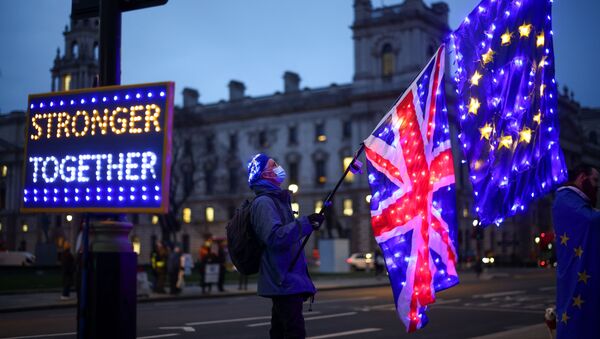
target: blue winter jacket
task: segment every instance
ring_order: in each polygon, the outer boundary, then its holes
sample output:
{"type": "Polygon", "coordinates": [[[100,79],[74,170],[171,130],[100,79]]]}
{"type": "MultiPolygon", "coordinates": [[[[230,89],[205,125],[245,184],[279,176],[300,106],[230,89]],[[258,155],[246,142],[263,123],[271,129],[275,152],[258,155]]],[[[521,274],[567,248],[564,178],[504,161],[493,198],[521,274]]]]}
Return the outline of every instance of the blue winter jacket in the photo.
{"type": "Polygon", "coordinates": [[[252,204],[251,212],[252,224],[259,239],[265,246],[261,259],[258,281],[258,295],[267,297],[296,294],[312,295],[317,292],[309,276],[303,252],[289,273],[288,268],[301,245],[301,239],[312,231],[312,226],[306,217],[294,218],[291,208],[291,200],[289,192],[284,190],[265,180],[260,180],[251,186],[256,196],[252,204]]]}

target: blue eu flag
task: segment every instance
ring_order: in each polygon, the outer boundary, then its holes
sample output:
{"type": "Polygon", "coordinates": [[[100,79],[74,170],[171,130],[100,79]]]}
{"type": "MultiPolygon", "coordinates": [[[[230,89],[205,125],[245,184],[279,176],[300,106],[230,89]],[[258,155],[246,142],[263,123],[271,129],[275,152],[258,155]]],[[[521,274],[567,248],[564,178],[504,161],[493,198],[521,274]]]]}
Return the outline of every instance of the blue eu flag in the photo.
{"type": "Polygon", "coordinates": [[[600,305],[600,211],[592,208],[588,199],[583,192],[574,187],[567,186],[558,190],[553,208],[553,216],[555,231],[557,238],[556,250],[558,262],[557,271],[557,302],[556,309],[558,338],[598,338],[598,333],[600,305]]]}
{"type": "Polygon", "coordinates": [[[551,0],[483,0],[451,36],[457,67],[455,78],[458,96],[460,131],[459,137],[470,169],[470,178],[474,190],[475,209],[483,225],[500,224],[506,218],[525,210],[531,201],[550,192],[567,178],[563,155],[558,143],[559,139],[557,101],[557,87],[554,75],[554,61],[551,20],[551,0]]]}

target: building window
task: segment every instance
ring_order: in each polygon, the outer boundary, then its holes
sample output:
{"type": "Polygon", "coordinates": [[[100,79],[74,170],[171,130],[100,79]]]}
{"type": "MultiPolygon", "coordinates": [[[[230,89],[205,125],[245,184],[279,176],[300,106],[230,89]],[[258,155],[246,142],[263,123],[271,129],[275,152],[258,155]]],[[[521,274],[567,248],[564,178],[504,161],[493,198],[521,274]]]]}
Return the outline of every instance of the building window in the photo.
{"type": "Polygon", "coordinates": [[[342,130],[343,138],[347,139],[352,137],[352,125],[351,121],[344,121],[343,123],[342,130]]]}
{"type": "Polygon", "coordinates": [[[209,206],[210,207],[206,207],[205,213],[206,221],[209,222],[213,222],[214,220],[214,208],[209,206]]]}
{"type": "Polygon", "coordinates": [[[299,208],[299,203],[293,202],[295,203],[291,203],[291,207],[292,211],[296,214],[300,213],[299,212],[300,206],[299,208]]]}
{"type": "Polygon", "coordinates": [[[2,177],[6,177],[8,173],[8,166],[6,165],[2,165],[1,171],[1,175],[2,177]]]}
{"type": "Polygon", "coordinates": [[[267,134],[266,131],[260,131],[259,134],[259,146],[263,148],[265,148],[269,146],[267,138],[267,134]]]}
{"type": "Polygon", "coordinates": [[[94,42],[93,53],[94,60],[99,60],[99,46],[98,42],[94,42]]]}
{"type": "Polygon", "coordinates": [[[72,78],[70,74],[66,74],[63,78],[63,91],[69,91],[71,88],[71,80],[72,78]]]}
{"type": "Polygon", "coordinates": [[[183,221],[188,224],[191,223],[192,215],[191,209],[189,208],[184,208],[183,210],[182,217],[183,221]]]}
{"type": "Polygon", "coordinates": [[[382,49],[382,75],[385,77],[390,77],[392,76],[394,72],[395,60],[394,54],[392,50],[392,48],[390,44],[385,44],[382,49]]]}
{"type": "Polygon", "coordinates": [[[158,215],[153,215],[151,219],[151,223],[154,225],[158,224],[159,220],[159,219],[158,215]]]}
{"type": "Polygon", "coordinates": [[[28,224],[24,223],[22,225],[22,231],[23,233],[27,233],[29,230],[28,224]]]}
{"type": "Polygon", "coordinates": [[[591,131],[593,132],[590,132],[589,137],[589,141],[594,144],[597,144],[598,142],[598,137],[596,132],[595,131],[591,131]]]}
{"type": "Polygon", "coordinates": [[[323,202],[322,200],[319,200],[315,201],[314,211],[315,213],[319,213],[323,207],[323,202]]]}
{"type": "Polygon", "coordinates": [[[75,59],[79,58],[79,47],[77,42],[73,42],[72,45],[71,49],[72,57],[75,59]]]}
{"type": "Polygon", "coordinates": [[[215,151],[214,140],[214,135],[210,135],[205,138],[206,145],[206,151],[207,153],[211,153],[215,151]]]}
{"type": "Polygon", "coordinates": [[[138,236],[134,236],[132,239],[132,244],[134,253],[139,256],[141,252],[141,244],[140,239],[138,236]]]}
{"type": "Polygon", "coordinates": [[[239,180],[238,175],[237,168],[230,168],[229,171],[229,192],[232,193],[236,193],[238,189],[239,184],[238,186],[239,180]]]}
{"type": "Polygon", "coordinates": [[[315,162],[316,172],[316,180],[317,184],[322,184],[326,183],[327,180],[326,175],[326,167],[325,160],[318,160],[315,162]]]}
{"type": "Polygon", "coordinates": [[[289,166],[289,183],[292,184],[297,184],[298,182],[298,162],[290,162],[288,166],[289,166]]]}
{"type": "Polygon", "coordinates": [[[190,253],[190,238],[189,234],[183,234],[182,237],[182,252],[185,253],[190,253]]]}
{"type": "Polygon", "coordinates": [[[315,126],[315,138],[317,142],[324,142],[328,139],[327,138],[325,134],[325,127],[324,123],[317,123],[315,126]]]}
{"type": "MultiPolygon", "coordinates": [[[[346,169],[349,165],[350,165],[353,160],[353,157],[344,157],[343,160],[343,165],[342,174],[346,169]]],[[[351,172],[353,171],[349,171],[347,175],[345,176],[344,181],[349,183],[354,182],[354,174],[351,172]]]]}
{"type": "Polygon", "coordinates": [[[232,133],[234,134],[230,134],[229,139],[229,151],[232,153],[236,152],[238,148],[238,137],[236,133],[232,133]]]}
{"type": "Polygon", "coordinates": [[[205,171],[205,193],[208,195],[213,194],[214,190],[214,171],[211,169],[205,171]]]}
{"type": "Polygon", "coordinates": [[[353,214],[353,203],[352,199],[344,199],[343,202],[343,214],[346,216],[352,216],[353,214]]]}
{"type": "Polygon", "coordinates": [[[294,145],[298,144],[297,137],[297,127],[295,126],[290,126],[288,129],[288,144],[293,145],[294,145]]]}

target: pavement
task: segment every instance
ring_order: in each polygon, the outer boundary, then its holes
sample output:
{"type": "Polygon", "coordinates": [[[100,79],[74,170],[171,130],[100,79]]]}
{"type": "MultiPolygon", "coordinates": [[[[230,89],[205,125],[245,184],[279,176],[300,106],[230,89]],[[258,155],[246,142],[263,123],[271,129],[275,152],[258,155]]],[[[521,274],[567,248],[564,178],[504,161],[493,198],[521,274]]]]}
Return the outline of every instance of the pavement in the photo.
{"type": "MultiPolygon", "coordinates": [[[[0,314],[5,313],[76,307],[77,301],[74,293],[71,294],[72,298],[68,300],[60,300],[60,290],[52,291],[36,292],[32,291],[0,294],[0,314]]],[[[138,294],[138,303],[185,300],[193,299],[216,298],[256,295],[256,283],[249,283],[246,290],[238,290],[238,284],[225,284],[225,292],[219,292],[214,285],[212,292],[203,294],[200,287],[196,285],[186,286],[180,294],[176,295],[149,293],[138,294]]],[[[320,291],[388,286],[390,281],[385,277],[376,278],[370,273],[363,277],[325,276],[318,276],[313,278],[316,287],[320,291]]],[[[552,338],[545,324],[541,323],[536,325],[517,328],[484,336],[478,337],[476,339],[493,339],[514,338],[545,339],[552,338]]],[[[513,273],[505,272],[501,270],[483,273],[479,279],[471,272],[461,272],[459,275],[462,283],[476,282],[480,280],[505,279],[527,274],[526,269],[513,273]]],[[[138,293],[145,292],[144,286],[138,283],[138,293]]]]}

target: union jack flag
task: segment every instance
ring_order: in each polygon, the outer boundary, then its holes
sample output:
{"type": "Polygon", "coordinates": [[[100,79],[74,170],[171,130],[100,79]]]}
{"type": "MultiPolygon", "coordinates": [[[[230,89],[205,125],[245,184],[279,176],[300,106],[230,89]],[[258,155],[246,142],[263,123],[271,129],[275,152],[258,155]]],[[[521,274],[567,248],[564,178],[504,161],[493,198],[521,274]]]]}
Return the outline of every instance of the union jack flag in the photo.
{"type": "Polygon", "coordinates": [[[398,315],[406,327],[408,332],[412,332],[426,325],[428,320],[425,313],[427,306],[435,302],[435,292],[454,286],[459,282],[456,270],[457,255],[456,251],[455,180],[444,89],[444,46],[441,46],[426,67],[385,116],[364,143],[367,160],[369,182],[372,194],[371,203],[371,220],[375,238],[382,250],[388,271],[398,315]]]}

